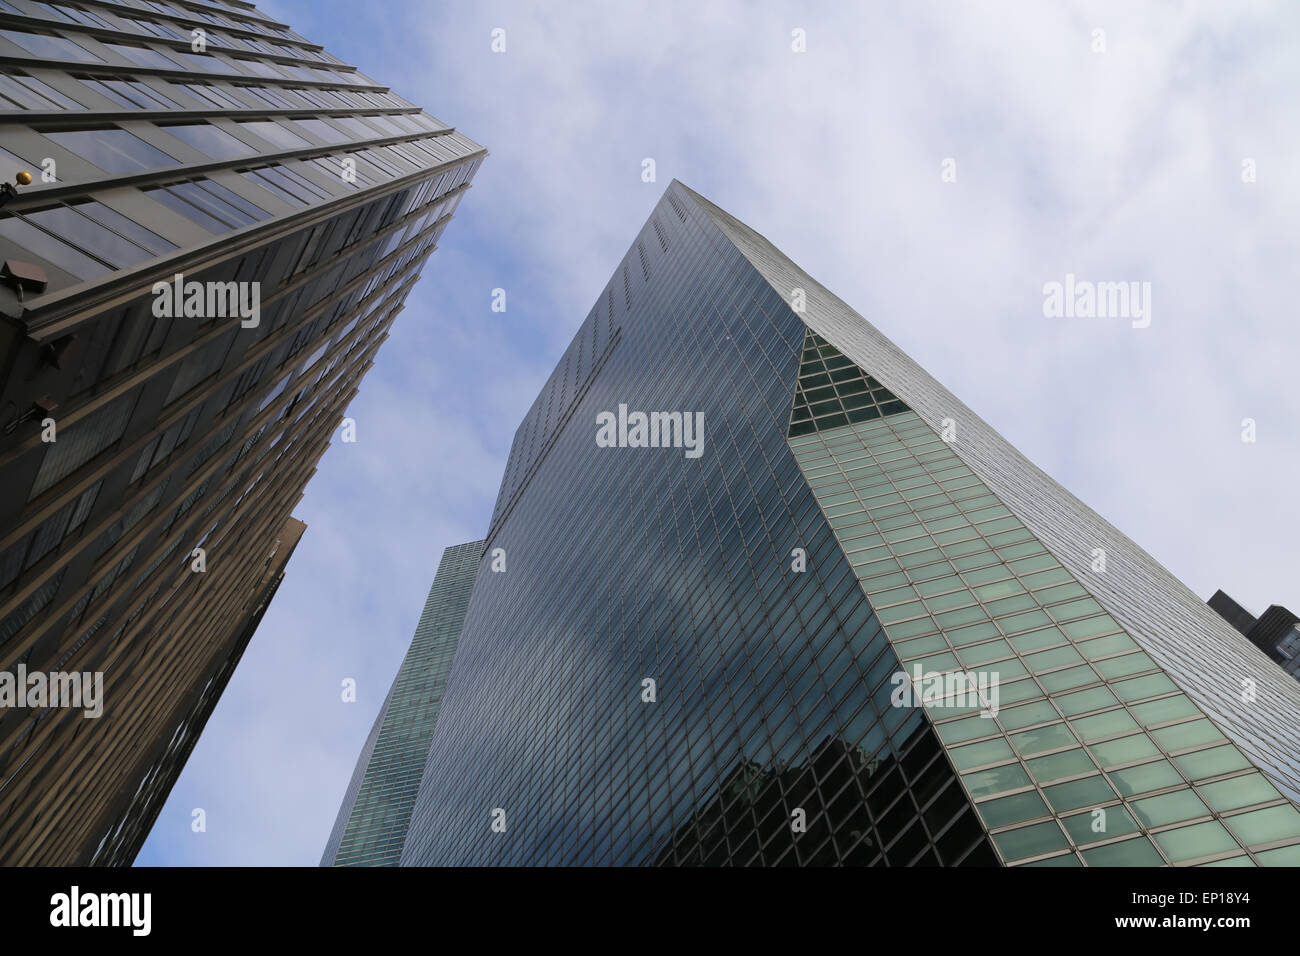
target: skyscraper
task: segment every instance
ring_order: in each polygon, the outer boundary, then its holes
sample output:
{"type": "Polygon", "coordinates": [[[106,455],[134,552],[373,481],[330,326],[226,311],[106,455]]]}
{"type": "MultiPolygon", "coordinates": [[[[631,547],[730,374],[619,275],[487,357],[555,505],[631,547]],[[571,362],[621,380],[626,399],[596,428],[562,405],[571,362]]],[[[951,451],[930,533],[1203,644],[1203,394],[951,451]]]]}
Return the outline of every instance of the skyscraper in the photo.
{"type": "Polygon", "coordinates": [[[7,705],[0,713],[0,863],[127,863],[134,857],[272,592],[302,527],[290,516],[357,387],[485,155],[485,149],[246,3],[144,0],[70,5],[5,0],[0,6],[0,178],[17,185],[0,199],[0,669],[103,675],[103,714],[91,720],[66,707],[7,705]]]}
{"type": "Polygon", "coordinates": [[[1217,590],[1207,603],[1269,658],[1294,677],[1300,680],[1300,616],[1280,605],[1271,605],[1257,618],[1221,590],[1217,590]]]}
{"type": "Polygon", "coordinates": [[[1300,861],[1300,688],[1139,547],[1042,472],[865,320],[749,228],[675,181],[657,205],[516,433],[401,860],[405,864],[1253,865],[1300,861]]]}
{"type": "Polygon", "coordinates": [[[444,551],[411,644],[362,751],[322,858],[322,866],[392,866],[398,863],[444,691],[482,552],[482,540],[449,547],[444,551]]]}

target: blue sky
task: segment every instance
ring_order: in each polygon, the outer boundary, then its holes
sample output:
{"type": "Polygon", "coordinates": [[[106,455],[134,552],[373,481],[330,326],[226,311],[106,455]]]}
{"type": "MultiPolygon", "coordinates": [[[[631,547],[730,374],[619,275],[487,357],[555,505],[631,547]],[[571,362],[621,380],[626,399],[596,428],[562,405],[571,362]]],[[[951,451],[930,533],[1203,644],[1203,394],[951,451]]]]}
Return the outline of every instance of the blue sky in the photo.
{"type": "Polygon", "coordinates": [[[1272,602],[1300,609],[1295,556],[1300,439],[1294,264],[1300,260],[1300,186],[1297,182],[1300,8],[1290,3],[907,3],[485,2],[278,0],[261,7],[491,151],[351,409],[359,440],[329,449],[296,514],[309,525],[282,586],[137,861],[141,865],[317,864],[360,748],[410,640],[442,549],[484,534],[514,429],[667,184],[674,176],[756,228],[906,350],[1039,465],[1135,540],[1204,598],[1221,586],[1257,614],[1272,602]],[[1150,281],[1152,323],[1043,316],[1043,286],[1071,274],[1093,281],[1150,281]],[[355,677],[360,700],[342,703],[340,681],[355,677]],[[207,832],[190,831],[192,809],[205,809],[207,832]],[[507,289],[507,312],[490,311],[496,287],[507,289]],[[506,52],[490,51],[492,29],[506,30],[506,52]],[[656,160],[657,182],[641,182],[644,158],[656,160]],[[1241,441],[1242,419],[1256,420],[1257,441],[1241,441]],[[791,50],[793,30],[806,31],[806,53],[791,50]],[[944,160],[955,160],[956,181],[941,181],[944,160]]]}

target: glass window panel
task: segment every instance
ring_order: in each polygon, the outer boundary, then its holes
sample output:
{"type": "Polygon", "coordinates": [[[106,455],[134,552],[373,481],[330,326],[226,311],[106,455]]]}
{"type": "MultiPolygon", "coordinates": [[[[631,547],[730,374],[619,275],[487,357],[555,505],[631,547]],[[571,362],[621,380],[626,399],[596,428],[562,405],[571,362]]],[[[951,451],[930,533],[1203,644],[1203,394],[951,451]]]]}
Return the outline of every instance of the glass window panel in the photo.
{"type": "Polygon", "coordinates": [[[58,60],[70,60],[84,62],[102,62],[101,58],[69,40],[48,34],[40,34],[9,30],[0,30],[0,34],[21,48],[38,57],[46,57],[58,60]]]}
{"type": "Polygon", "coordinates": [[[1193,791],[1189,789],[1135,801],[1131,805],[1138,818],[1147,826],[1156,827],[1180,821],[1190,820],[1202,816],[1209,815],[1209,811],[1193,791]]]}
{"type": "Polygon", "coordinates": [[[1218,821],[1210,821],[1188,827],[1162,832],[1154,836],[1157,843],[1171,861],[1176,863],[1238,848],[1238,844],[1218,821]]]}
{"type": "Polygon", "coordinates": [[[1030,779],[1023,767],[1017,763],[963,775],[963,779],[970,793],[975,797],[985,796],[1030,785],[1030,779]]]}
{"type": "Polygon", "coordinates": [[[1092,760],[1083,748],[1026,760],[1033,779],[1041,783],[1046,783],[1066,777],[1088,772],[1094,772],[1096,768],[1092,760]]]}
{"type": "Polygon", "coordinates": [[[106,129],[71,131],[45,131],[44,136],[108,173],[128,173],[177,165],[178,160],[140,139],[126,130],[111,128],[106,129]]]}
{"type": "Polygon", "coordinates": [[[1176,751],[1224,739],[1223,735],[1210,720],[1203,718],[1152,731],[1152,735],[1167,751],[1176,751]]]}
{"type": "Polygon", "coordinates": [[[1112,806],[1097,808],[1062,819],[1063,825],[1075,844],[1082,846],[1102,840],[1125,835],[1135,832],[1139,829],[1132,816],[1121,803],[1112,806]]]}
{"type": "Polygon", "coordinates": [[[1147,728],[1172,720],[1194,715],[1201,715],[1199,710],[1191,700],[1182,694],[1159,700],[1130,706],[1131,713],[1147,728]]]}
{"type": "Polygon", "coordinates": [[[1115,867],[1122,866],[1131,867],[1140,866],[1145,867],[1164,866],[1165,862],[1146,837],[1140,837],[1135,839],[1081,851],[1088,866],[1098,866],[1115,867]]]}
{"type": "Polygon", "coordinates": [[[1072,719],[1070,723],[1083,740],[1088,743],[1129,730],[1137,730],[1139,725],[1124,709],[1115,710],[1087,717],[1072,719]]]}
{"type": "Polygon", "coordinates": [[[140,65],[154,68],[170,70],[182,70],[180,64],[158,51],[150,48],[122,44],[106,43],[107,47],[117,52],[125,58],[140,65]]]}
{"type": "Polygon", "coordinates": [[[272,121],[253,121],[239,124],[261,138],[284,149],[297,149],[310,146],[310,142],[298,135],[279,123],[272,121]]]}
{"type": "Polygon", "coordinates": [[[1256,857],[1261,866],[1275,866],[1300,867],[1300,844],[1257,853],[1256,857]]]}
{"type": "Polygon", "coordinates": [[[993,834],[993,840],[1008,862],[1068,847],[1069,843],[1056,821],[1052,820],[1013,830],[993,834]]]}
{"type": "Polygon", "coordinates": [[[1044,792],[1051,806],[1058,812],[1064,812],[1088,806],[1096,806],[1114,801],[1117,795],[1101,774],[1093,777],[1045,787],[1044,792]]]}
{"type": "Polygon", "coordinates": [[[1077,740],[1064,723],[1057,724],[1012,735],[1011,740],[1022,754],[1027,756],[1065,746],[1077,746],[1077,740]]]}
{"type": "Polygon", "coordinates": [[[1280,794],[1262,774],[1257,772],[1209,784],[1204,784],[1199,787],[1201,795],[1214,810],[1223,812],[1280,798],[1280,794]]]}
{"type": "Polygon", "coordinates": [[[1022,793],[988,800],[977,805],[977,810],[989,828],[994,828],[1048,815],[1050,811],[1040,795],[1035,791],[1027,791],[1022,793]]]}
{"type": "Polygon", "coordinates": [[[163,127],[164,131],[181,140],[205,155],[215,159],[227,159],[254,154],[256,150],[228,133],[208,123],[171,125],[163,127]]]}
{"type": "Polygon", "coordinates": [[[1158,756],[1160,752],[1153,742],[1144,734],[1138,733],[1127,737],[1091,745],[1090,749],[1102,766],[1107,769],[1144,758],[1158,756]]]}
{"type": "Polygon", "coordinates": [[[949,749],[949,754],[958,770],[963,770],[974,767],[1014,758],[1014,753],[1005,739],[997,738],[992,740],[949,749]]]}
{"type": "Polygon", "coordinates": [[[94,259],[24,220],[12,216],[0,220],[0,234],[21,247],[57,266],[80,279],[89,279],[112,271],[109,266],[94,259]]]}
{"type": "Polygon", "coordinates": [[[1109,776],[1125,797],[1182,784],[1184,780],[1167,760],[1159,760],[1148,764],[1111,772],[1109,776]]]}

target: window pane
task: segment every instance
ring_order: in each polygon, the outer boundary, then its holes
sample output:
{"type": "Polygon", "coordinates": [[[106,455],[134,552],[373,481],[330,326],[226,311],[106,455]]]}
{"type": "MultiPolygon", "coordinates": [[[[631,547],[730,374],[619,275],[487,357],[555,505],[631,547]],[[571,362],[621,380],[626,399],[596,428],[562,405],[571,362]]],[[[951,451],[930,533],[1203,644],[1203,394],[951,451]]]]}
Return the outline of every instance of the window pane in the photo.
{"type": "Polygon", "coordinates": [[[215,159],[226,159],[253,154],[257,150],[240,141],[228,133],[210,124],[202,123],[185,125],[169,125],[162,128],[167,132],[208,156],[215,159]]]}
{"type": "Polygon", "coordinates": [[[178,165],[177,160],[147,143],[125,130],[111,128],[96,130],[72,131],[50,131],[43,133],[47,138],[55,142],[101,169],[111,173],[127,173],[178,165]]]}
{"type": "Polygon", "coordinates": [[[69,40],[47,34],[37,34],[8,30],[0,30],[0,34],[28,52],[36,56],[56,59],[86,62],[103,62],[100,58],[69,40]]]}

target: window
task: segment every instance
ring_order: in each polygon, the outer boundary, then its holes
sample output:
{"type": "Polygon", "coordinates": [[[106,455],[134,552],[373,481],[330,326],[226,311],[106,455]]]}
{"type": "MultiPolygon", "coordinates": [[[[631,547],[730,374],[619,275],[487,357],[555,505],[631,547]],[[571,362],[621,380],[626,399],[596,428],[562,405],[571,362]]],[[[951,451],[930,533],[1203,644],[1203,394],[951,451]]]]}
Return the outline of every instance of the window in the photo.
{"type": "Polygon", "coordinates": [[[58,590],[66,570],[64,567],[46,584],[42,586],[35,592],[20,606],[0,621],[0,646],[6,642],[49,604],[58,590]]]}
{"type": "Polygon", "coordinates": [[[55,109],[62,108],[81,109],[81,105],[39,80],[21,73],[0,73],[0,109],[55,109]]]}
{"type": "Polygon", "coordinates": [[[101,58],[69,40],[48,34],[38,34],[7,30],[0,30],[0,34],[26,51],[35,56],[60,60],[71,60],[83,62],[102,62],[101,58]]]}
{"type": "Polygon", "coordinates": [[[247,108],[220,88],[207,84],[180,84],[183,88],[198,99],[221,109],[242,109],[247,108]]]}
{"type": "Polygon", "coordinates": [[[213,159],[229,159],[256,153],[255,149],[242,142],[223,130],[206,123],[182,125],[167,125],[162,129],[213,159]]]}
{"type": "Polygon", "coordinates": [[[323,170],[332,177],[337,177],[342,182],[354,189],[363,186],[371,186],[375,184],[375,180],[371,179],[362,169],[356,168],[350,178],[344,178],[343,174],[345,169],[341,160],[335,157],[317,157],[309,161],[323,170]]]}
{"type": "Polygon", "coordinates": [[[37,6],[43,8],[55,18],[101,28],[112,29],[109,23],[91,12],[76,7],[42,2],[37,2],[37,6]]]}
{"type": "Polygon", "coordinates": [[[88,278],[106,271],[99,263],[119,268],[130,266],[172,251],[177,246],[97,201],[83,201],[17,215],[0,223],[0,233],[27,245],[34,252],[81,278],[88,278]],[[15,231],[12,226],[18,223],[25,227],[15,231]],[[45,237],[33,242],[34,234],[45,237]]]}
{"type": "Polygon", "coordinates": [[[117,128],[71,131],[48,131],[44,133],[45,137],[107,172],[114,173],[128,173],[177,165],[179,161],[140,139],[128,131],[117,128]]]}
{"type": "Polygon", "coordinates": [[[336,127],[320,119],[300,119],[295,121],[298,125],[309,131],[328,144],[334,144],[347,141],[349,137],[336,127]]]}
{"type": "Polygon", "coordinates": [[[276,79],[282,79],[281,74],[268,64],[257,60],[235,57],[234,61],[244,72],[259,76],[276,79]]]}
{"type": "Polygon", "coordinates": [[[217,183],[206,179],[147,190],[148,194],[183,216],[215,233],[221,233],[269,218],[270,214],[217,183]]]}
{"type": "Polygon", "coordinates": [[[125,267],[174,250],[175,245],[135,222],[98,202],[86,201],[25,214],[25,218],[66,241],[72,243],[99,259],[117,267],[125,267]]]}
{"type": "Polygon", "coordinates": [[[183,40],[185,38],[169,27],[163,24],[149,21],[145,21],[132,18],[128,18],[131,23],[141,32],[151,34],[163,38],[183,40]]]}
{"type": "Polygon", "coordinates": [[[245,171],[240,174],[248,180],[269,190],[294,205],[307,205],[332,198],[328,194],[296,173],[279,164],[254,170],[245,171]]]}
{"type": "Polygon", "coordinates": [[[79,279],[89,279],[111,271],[109,266],[88,256],[22,218],[12,216],[0,220],[0,234],[31,253],[64,270],[79,279]]]}
{"type": "Polygon", "coordinates": [[[100,79],[89,76],[77,76],[80,81],[119,105],[131,109],[178,109],[178,105],[161,94],[140,82],[124,78],[110,78],[100,79]]]}
{"type": "Polygon", "coordinates": [[[137,462],[129,481],[132,484],[144,477],[151,469],[167,460],[172,452],[184,446],[193,431],[202,410],[201,406],[193,409],[181,419],[173,424],[146,445],[137,462]]]}
{"type": "Polygon", "coordinates": [[[223,60],[211,55],[177,52],[177,56],[184,60],[193,70],[204,73],[237,74],[235,68],[223,60]]]}
{"type": "Polygon", "coordinates": [[[312,145],[308,141],[297,135],[287,128],[274,121],[256,121],[254,122],[244,122],[239,125],[265,140],[285,149],[296,149],[312,145]]]}
{"type": "Polygon", "coordinates": [[[248,86],[241,86],[242,91],[263,103],[277,108],[288,109],[294,108],[294,104],[287,99],[278,92],[264,87],[248,86]]]}
{"type": "Polygon", "coordinates": [[[141,46],[121,44],[107,43],[107,47],[117,52],[122,56],[139,65],[154,68],[170,70],[182,70],[180,64],[158,51],[141,46]]]}
{"type": "Polygon", "coordinates": [[[61,543],[65,539],[77,531],[84,525],[97,498],[102,482],[96,483],[72,501],[65,505],[0,555],[0,588],[6,587],[16,579],[20,572],[32,567],[61,543]]]}
{"type": "Polygon", "coordinates": [[[403,130],[385,117],[381,116],[366,116],[364,119],[381,130],[391,135],[401,135],[403,130]]]}
{"type": "MultiPolygon", "coordinates": [[[[233,334],[227,333],[202,345],[184,361],[164,403],[166,405],[179,398],[203,381],[220,370],[234,338],[233,334]]],[[[164,433],[163,440],[168,437],[164,433]]],[[[188,437],[187,430],[184,437],[188,437]]],[[[166,450],[170,453],[171,447],[166,450]]]]}
{"type": "Polygon", "coordinates": [[[124,433],[135,408],[138,393],[132,393],[121,397],[86,416],[77,422],[60,430],[59,441],[49,444],[29,497],[29,501],[47,490],[118,441],[124,433]]]}

